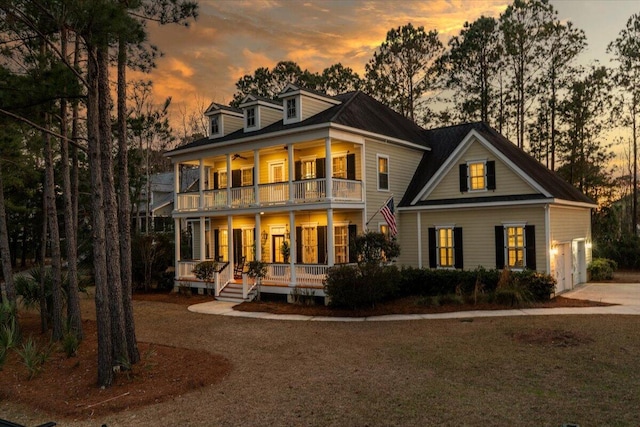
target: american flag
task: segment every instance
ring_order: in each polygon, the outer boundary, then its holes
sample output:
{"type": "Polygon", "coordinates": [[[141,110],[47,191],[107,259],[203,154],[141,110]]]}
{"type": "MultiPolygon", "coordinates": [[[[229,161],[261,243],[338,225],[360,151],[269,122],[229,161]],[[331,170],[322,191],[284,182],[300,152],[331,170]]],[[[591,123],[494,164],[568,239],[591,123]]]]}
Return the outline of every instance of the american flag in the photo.
{"type": "Polygon", "coordinates": [[[392,236],[397,235],[397,227],[394,209],[393,196],[387,202],[380,210],[380,212],[389,226],[392,236]]]}

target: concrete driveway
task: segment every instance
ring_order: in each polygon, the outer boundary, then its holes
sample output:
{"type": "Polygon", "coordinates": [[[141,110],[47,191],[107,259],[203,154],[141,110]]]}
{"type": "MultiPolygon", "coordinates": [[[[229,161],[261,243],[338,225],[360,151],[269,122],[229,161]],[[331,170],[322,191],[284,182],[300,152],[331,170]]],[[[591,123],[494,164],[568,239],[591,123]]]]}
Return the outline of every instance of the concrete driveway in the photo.
{"type": "Polygon", "coordinates": [[[574,289],[562,294],[563,297],[604,302],[629,306],[640,307],[640,283],[589,283],[580,285],[574,289]]]}

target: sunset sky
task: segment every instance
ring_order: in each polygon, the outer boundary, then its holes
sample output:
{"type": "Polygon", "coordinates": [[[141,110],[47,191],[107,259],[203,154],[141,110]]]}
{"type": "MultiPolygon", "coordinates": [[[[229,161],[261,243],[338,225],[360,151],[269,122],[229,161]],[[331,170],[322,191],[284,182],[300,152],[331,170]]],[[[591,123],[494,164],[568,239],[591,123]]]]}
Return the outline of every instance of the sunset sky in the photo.
{"type": "MultiPolygon", "coordinates": [[[[150,42],[158,46],[165,55],[157,61],[157,68],[148,76],[154,83],[154,93],[158,102],[169,96],[173,97],[172,116],[175,128],[181,109],[194,110],[213,101],[227,105],[235,91],[235,82],[245,74],[252,74],[257,67],[272,67],[280,60],[291,60],[312,72],[321,72],[325,67],[339,62],[362,75],[365,65],[384,39],[388,30],[411,22],[415,26],[424,26],[425,30],[437,29],[444,44],[454,35],[458,34],[465,21],[471,22],[482,15],[498,17],[511,2],[495,0],[348,1],[246,0],[200,0],[199,18],[187,28],[175,26],[149,26],[150,42]]],[[[550,0],[561,20],[571,22],[586,32],[588,47],[580,62],[587,63],[595,59],[609,64],[606,47],[618,34],[631,14],[640,12],[640,3],[636,0],[550,0]]]]}

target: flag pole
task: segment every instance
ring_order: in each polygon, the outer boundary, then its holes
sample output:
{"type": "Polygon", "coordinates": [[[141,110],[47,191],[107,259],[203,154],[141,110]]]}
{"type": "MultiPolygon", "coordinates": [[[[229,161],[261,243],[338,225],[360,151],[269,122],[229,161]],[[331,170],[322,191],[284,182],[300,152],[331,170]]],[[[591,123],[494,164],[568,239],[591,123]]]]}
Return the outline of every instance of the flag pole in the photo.
{"type": "Polygon", "coordinates": [[[380,211],[393,197],[393,194],[391,194],[391,195],[380,207],[370,218],[365,224],[365,230],[371,221],[380,211]]]}

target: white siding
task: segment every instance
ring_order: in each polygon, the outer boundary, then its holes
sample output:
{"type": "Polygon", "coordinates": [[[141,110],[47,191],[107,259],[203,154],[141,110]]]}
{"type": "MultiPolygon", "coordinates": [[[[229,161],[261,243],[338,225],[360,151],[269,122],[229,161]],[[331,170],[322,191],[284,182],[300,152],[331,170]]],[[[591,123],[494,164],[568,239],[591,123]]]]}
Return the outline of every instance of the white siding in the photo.
{"type": "Polygon", "coordinates": [[[301,105],[301,120],[304,120],[329,108],[334,105],[326,102],[324,102],[310,97],[302,96],[298,99],[301,105]]]}
{"type": "Polygon", "coordinates": [[[260,119],[259,128],[263,128],[268,126],[282,119],[282,114],[283,114],[281,109],[272,108],[264,106],[259,106],[260,111],[259,118],[260,119]]]}
{"type": "Polygon", "coordinates": [[[550,211],[550,238],[552,242],[569,242],[575,239],[587,239],[591,237],[591,213],[589,208],[576,208],[556,206],[551,206],[550,211]]]}
{"type": "Polygon", "coordinates": [[[236,131],[243,128],[244,124],[244,120],[243,117],[238,117],[226,115],[223,113],[221,116],[221,123],[223,135],[227,135],[236,131]]]}

